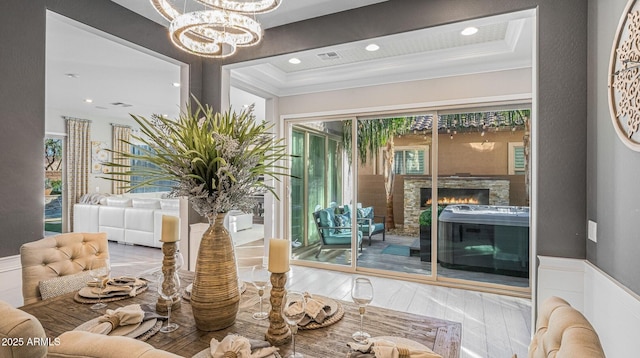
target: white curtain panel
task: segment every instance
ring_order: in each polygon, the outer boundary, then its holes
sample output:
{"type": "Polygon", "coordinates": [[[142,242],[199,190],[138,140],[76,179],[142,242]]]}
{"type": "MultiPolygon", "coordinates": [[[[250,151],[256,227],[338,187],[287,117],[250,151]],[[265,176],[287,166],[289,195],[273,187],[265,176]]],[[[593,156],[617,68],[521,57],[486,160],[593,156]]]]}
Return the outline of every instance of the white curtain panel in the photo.
{"type": "MultiPolygon", "coordinates": [[[[130,159],[126,158],[123,158],[116,153],[120,152],[129,153],[131,152],[130,138],[131,138],[131,127],[112,124],[112,141],[113,139],[112,147],[114,152],[113,157],[113,163],[130,166],[130,159]]],[[[121,194],[125,192],[127,184],[125,182],[113,181],[112,184],[112,190],[113,194],[121,194]]],[[[129,181],[129,175],[113,174],[112,179],[129,181]]],[[[128,168],[112,167],[111,169],[112,173],[124,173],[128,168]]]]}
{"type": "Polygon", "coordinates": [[[70,118],[66,118],[66,124],[67,139],[66,146],[66,169],[67,173],[66,178],[66,207],[68,220],[63,231],[68,232],[72,230],[73,226],[73,205],[78,202],[79,198],[88,192],[88,176],[90,169],[90,151],[91,147],[90,138],[90,121],[86,120],[70,118]]]}

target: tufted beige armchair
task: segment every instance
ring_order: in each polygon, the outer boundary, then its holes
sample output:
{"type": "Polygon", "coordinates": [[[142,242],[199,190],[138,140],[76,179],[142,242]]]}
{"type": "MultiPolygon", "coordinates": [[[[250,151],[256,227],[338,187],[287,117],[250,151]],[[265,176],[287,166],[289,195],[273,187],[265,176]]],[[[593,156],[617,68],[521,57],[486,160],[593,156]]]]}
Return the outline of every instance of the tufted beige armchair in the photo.
{"type": "Polygon", "coordinates": [[[599,338],[593,327],[583,315],[564,300],[558,297],[551,297],[543,301],[536,324],[536,331],[529,348],[529,358],[545,358],[549,357],[562,358],[571,358],[575,357],[586,358],[601,358],[605,357],[599,338]]]}
{"type": "Polygon", "coordinates": [[[28,304],[41,300],[41,295],[39,287],[41,281],[53,279],[58,277],[72,275],[89,270],[91,260],[96,257],[109,257],[106,233],[66,233],[49,237],[22,245],[20,252],[22,268],[22,288],[24,304],[28,304]]]}

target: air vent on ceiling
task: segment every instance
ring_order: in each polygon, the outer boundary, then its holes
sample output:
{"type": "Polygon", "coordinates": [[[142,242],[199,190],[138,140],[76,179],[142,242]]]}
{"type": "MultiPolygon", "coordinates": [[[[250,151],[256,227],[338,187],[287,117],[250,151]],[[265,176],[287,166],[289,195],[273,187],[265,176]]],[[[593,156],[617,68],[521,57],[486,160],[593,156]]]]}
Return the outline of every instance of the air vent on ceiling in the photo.
{"type": "Polygon", "coordinates": [[[111,105],[121,107],[131,107],[132,105],[121,102],[113,102],[115,103],[111,103],[111,105]]]}
{"type": "Polygon", "coordinates": [[[99,109],[106,110],[109,108],[101,106],[96,106],[95,108],[99,109]]]}
{"type": "Polygon", "coordinates": [[[337,53],[332,51],[331,52],[321,53],[317,55],[321,60],[333,60],[341,58],[339,57],[341,56],[337,53]]]}

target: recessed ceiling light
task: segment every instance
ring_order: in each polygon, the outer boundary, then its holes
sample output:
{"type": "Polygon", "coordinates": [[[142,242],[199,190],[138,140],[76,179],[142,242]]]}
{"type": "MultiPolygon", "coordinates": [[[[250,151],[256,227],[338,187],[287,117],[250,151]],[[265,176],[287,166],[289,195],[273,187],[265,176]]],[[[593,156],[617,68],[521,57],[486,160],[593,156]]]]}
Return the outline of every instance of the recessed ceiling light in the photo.
{"type": "Polygon", "coordinates": [[[376,44],[372,44],[374,43],[367,45],[365,48],[366,50],[371,52],[379,50],[380,47],[376,44]]]}
{"type": "Polygon", "coordinates": [[[288,59],[290,60],[288,62],[292,64],[300,64],[301,62],[301,60],[297,58],[293,57],[295,58],[288,59]]]}
{"type": "Polygon", "coordinates": [[[86,103],[91,103],[94,101],[92,99],[88,98],[83,101],[86,103]]]}
{"type": "Polygon", "coordinates": [[[478,28],[474,27],[468,27],[461,31],[461,34],[465,36],[469,36],[474,34],[478,32],[478,28]]]}
{"type": "Polygon", "coordinates": [[[171,84],[175,87],[180,87],[180,83],[176,82],[174,82],[171,84]]]}
{"type": "Polygon", "coordinates": [[[66,73],[65,76],[69,78],[77,78],[81,75],[74,73],[66,73]]]}

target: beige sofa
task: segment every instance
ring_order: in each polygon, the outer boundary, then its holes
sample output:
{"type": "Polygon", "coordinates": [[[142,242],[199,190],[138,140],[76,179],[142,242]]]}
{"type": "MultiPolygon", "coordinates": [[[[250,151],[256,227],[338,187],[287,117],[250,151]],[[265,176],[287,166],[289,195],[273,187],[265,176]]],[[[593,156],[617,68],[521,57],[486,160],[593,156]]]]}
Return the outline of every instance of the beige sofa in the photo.
{"type": "Polygon", "coordinates": [[[564,300],[558,297],[550,297],[542,304],[536,324],[536,331],[529,348],[529,358],[545,358],[549,357],[562,358],[604,358],[605,356],[598,336],[594,329],[585,317],[564,300]]]}

